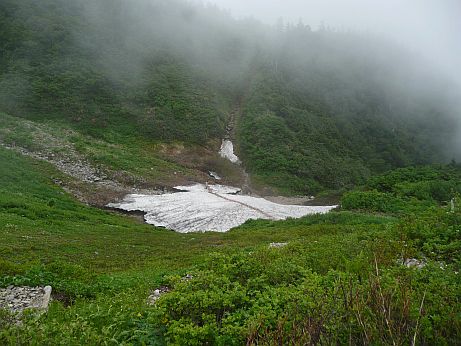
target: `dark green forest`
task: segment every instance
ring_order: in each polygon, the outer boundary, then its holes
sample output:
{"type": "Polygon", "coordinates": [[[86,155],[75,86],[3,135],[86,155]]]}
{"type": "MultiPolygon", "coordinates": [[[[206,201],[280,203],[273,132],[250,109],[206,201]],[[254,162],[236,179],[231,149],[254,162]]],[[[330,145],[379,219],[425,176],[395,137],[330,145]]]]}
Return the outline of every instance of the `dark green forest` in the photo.
{"type": "Polygon", "coordinates": [[[340,190],[362,182],[372,174],[407,165],[450,161],[458,154],[452,145],[457,129],[452,109],[454,94],[449,83],[431,73],[427,66],[402,48],[377,37],[321,29],[313,32],[309,26],[299,25],[275,28],[249,20],[237,21],[215,7],[199,7],[179,1],[136,1],[136,7],[121,0],[75,1],[49,0],[37,2],[30,0],[15,1],[5,0],[0,5],[1,50],[0,67],[0,107],[3,112],[39,121],[54,119],[97,138],[130,137],[144,137],[157,142],[178,142],[196,144],[214,149],[223,136],[230,112],[237,112],[235,138],[237,149],[256,185],[272,186],[281,193],[316,193],[325,189],[340,190]]]}

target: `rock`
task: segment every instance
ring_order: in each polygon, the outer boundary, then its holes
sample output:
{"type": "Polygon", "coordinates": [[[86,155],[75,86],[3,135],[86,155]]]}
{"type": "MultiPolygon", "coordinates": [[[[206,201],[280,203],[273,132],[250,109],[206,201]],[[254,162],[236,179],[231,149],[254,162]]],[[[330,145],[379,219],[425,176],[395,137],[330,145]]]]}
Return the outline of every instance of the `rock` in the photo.
{"type": "Polygon", "coordinates": [[[423,261],[419,260],[415,258],[408,258],[404,260],[402,259],[401,258],[398,262],[408,268],[412,268],[421,269],[425,267],[426,265],[427,264],[423,261]]]}
{"type": "Polygon", "coordinates": [[[51,286],[45,286],[44,289],[44,294],[42,300],[42,304],[41,308],[47,310],[48,308],[49,303],[51,298],[52,288],[51,286]]]}
{"type": "Polygon", "coordinates": [[[183,278],[183,280],[187,280],[185,281],[193,279],[193,275],[189,274],[186,274],[183,278]]]}
{"type": "Polygon", "coordinates": [[[19,318],[25,309],[34,309],[41,313],[47,310],[50,300],[52,290],[51,286],[41,287],[20,287],[8,286],[8,287],[0,290],[0,308],[4,308],[14,313],[17,313],[19,318]]]}
{"type": "Polygon", "coordinates": [[[280,248],[284,247],[288,245],[288,243],[270,243],[269,246],[269,248],[280,248]]]}
{"type": "Polygon", "coordinates": [[[149,295],[147,299],[147,305],[151,305],[151,306],[156,304],[156,303],[159,298],[159,296],[151,295],[149,295]]]}
{"type": "Polygon", "coordinates": [[[169,287],[165,286],[161,286],[161,287],[154,290],[153,293],[148,296],[147,300],[147,304],[150,305],[155,305],[158,299],[165,294],[171,291],[171,290],[169,287]]]}

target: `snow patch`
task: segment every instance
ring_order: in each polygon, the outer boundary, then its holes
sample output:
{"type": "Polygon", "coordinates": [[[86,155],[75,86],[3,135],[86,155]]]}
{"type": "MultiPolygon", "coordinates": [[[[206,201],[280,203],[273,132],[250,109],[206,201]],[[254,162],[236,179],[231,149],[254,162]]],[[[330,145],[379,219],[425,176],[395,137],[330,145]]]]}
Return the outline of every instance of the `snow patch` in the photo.
{"type": "Polygon", "coordinates": [[[207,193],[211,192],[219,194],[235,194],[240,192],[241,190],[240,188],[223,185],[215,184],[209,184],[205,185],[201,184],[193,184],[195,185],[183,186],[177,186],[173,188],[182,192],[205,192],[207,193]]]}
{"type": "Polygon", "coordinates": [[[232,163],[239,164],[241,163],[240,159],[234,153],[234,149],[232,141],[231,141],[227,139],[222,140],[222,144],[219,152],[220,156],[232,162],[232,163]]]}
{"type": "Polygon", "coordinates": [[[126,196],[122,202],[109,204],[109,207],[117,208],[127,211],[145,211],[145,221],[150,224],[174,230],[181,233],[209,231],[225,232],[244,223],[250,219],[262,219],[281,220],[289,217],[298,218],[309,214],[324,213],[328,212],[337,206],[305,206],[281,205],[263,199],[249,196],[235,195],[241,189],[220,185],[207,185],[198,184],[190,186],[179,186],[175,188],[182,192],[159,195],[151,195],[133,194],[126,196]]]}

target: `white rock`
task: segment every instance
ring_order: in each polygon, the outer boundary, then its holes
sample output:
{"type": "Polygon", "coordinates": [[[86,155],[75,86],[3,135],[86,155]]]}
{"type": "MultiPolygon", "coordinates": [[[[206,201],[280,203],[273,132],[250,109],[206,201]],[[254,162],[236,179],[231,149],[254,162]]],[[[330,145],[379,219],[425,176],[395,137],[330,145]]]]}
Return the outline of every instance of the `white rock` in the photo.
{"type": "Polygon", "coordinates": [[[425,267],[426,265],[426,263],[415,258],[408,258],[403,261],[402,259],[398,261],[402,264],[408,268],[412,268],[421,269],[425,267]]]}
{"type": "Polygon", "coordinates": [[[0,289],[0,308],[7,308],[13,312],[18,313],[22,313],[23,310],[31,308],[43,312],[47,310],[51,298],[52,286],[38,287],[19,287],[9,286],[5,289],[0,289]]]}
{"type": "Polygon", "coordinates": [[[222,179],[216,172],[210,171],[209,170],[209,175],[216,180],[222,180],[222,179]]]}
{"type": "Polygon", "coordinates": [[[270,243],[269,246],[269,248],[280,248],[284,247],[288,245],[288,243],[270,243]]]}
{"type": "Polygon", "coordinates": [[[42,300],[42,304],[41,308],[44,309],[48,309],[48,306],[51,298],[52,288],[51,286],[45,286],[44,289],[44,294],[42,300]]]}

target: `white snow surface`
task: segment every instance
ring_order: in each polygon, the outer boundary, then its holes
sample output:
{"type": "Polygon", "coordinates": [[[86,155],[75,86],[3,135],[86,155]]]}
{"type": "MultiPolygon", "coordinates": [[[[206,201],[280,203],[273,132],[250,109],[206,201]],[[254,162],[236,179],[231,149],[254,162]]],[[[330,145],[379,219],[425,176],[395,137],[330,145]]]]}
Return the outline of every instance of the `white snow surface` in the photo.
{"type": "Polygon", "coordinates": [[[308,206],[280,205],[261,198],[239,195],[235,195],[241,189],[220,185],[207,185],[198,184],[190,186],[179,186],[175,188],[184,192],[171,193],[160,195],[151,195],[133,194],[126,196],[122,202],[109,204],[108,206],[128,211],[145,211],[145,221],[150,224],[174,230],[181,233],[210,231],[225,232],[242,224],[249,219],[264,219],[281,220],[289,217],[298,218],[309,214],[324,213],[328,212],[337,206],[308,206]]]}
{"type": "Polygon", "coordinates": [[[220,194],[236,194],[240,192],[241,190],[240,188],[232,187],[224,185],[214,184],[205,185],[201,184],[193,184],[195,185],[181,186],[177,186],[173,189],[179,190],[182,192],[202,192],[211,193],[209,192],[220,194]]]}
{"type": "Polygon", "coordinates": [[[241,163],[240,159],[234,153],[233,142],[227,139],[222,140],[222,144],[219,152],[220,156],[232,162],[232,163],[239,164],[241,163]]]}

